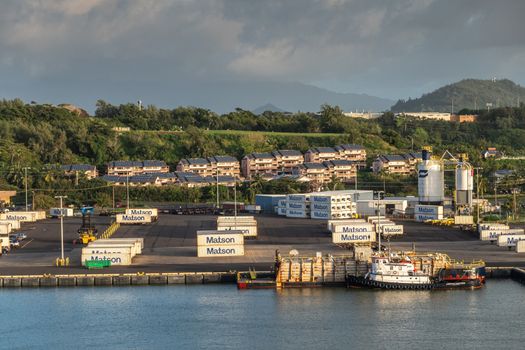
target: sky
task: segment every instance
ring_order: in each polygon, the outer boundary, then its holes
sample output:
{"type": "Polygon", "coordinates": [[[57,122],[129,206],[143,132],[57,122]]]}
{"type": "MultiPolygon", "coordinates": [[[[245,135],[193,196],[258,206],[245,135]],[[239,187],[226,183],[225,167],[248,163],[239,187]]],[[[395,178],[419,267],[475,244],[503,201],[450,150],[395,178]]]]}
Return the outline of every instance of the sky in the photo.
{"type": "MultiPolygon", "coordinates": [[[[16,98],[44,103],[74,103],[93,111],[97,98],[113,103],[133,102],[140,99],[145,103],[172,108],[178,105],[197,105],[223,112],[241,106],[252,108],[271,102],[272,94],[256,89],[262,83],[270,89],[275,85],[302,83],[341,93],[366,94],[394,100],[420,96],[443,85],[467,78],[508,78],[525,86],[525,0],[282,0],[183,0],[177,1],[101,0],[4,0],[0,2],[0,98],[16,98]]],[[[300,103],[289,108],[302,109],[300,103]]]]}

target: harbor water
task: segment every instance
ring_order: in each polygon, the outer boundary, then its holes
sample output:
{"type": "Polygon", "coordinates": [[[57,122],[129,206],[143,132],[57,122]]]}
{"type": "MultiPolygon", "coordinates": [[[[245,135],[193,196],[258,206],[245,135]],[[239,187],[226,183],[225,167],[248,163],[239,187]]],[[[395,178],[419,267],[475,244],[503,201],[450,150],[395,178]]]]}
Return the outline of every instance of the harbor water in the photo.
{"type": "Polygon", "coordinates": [[[470,291],[377,291],[335,288],[272,290],[237,290],[234,285],[170,286],[76,288],[0,289],[0,326],[3,331],[0,348],[81,349],[86,348],[139,349],[424,349],[523,349],[525,312],[525,286],[511,280],[490,281],[484,289],[470,291]]]}

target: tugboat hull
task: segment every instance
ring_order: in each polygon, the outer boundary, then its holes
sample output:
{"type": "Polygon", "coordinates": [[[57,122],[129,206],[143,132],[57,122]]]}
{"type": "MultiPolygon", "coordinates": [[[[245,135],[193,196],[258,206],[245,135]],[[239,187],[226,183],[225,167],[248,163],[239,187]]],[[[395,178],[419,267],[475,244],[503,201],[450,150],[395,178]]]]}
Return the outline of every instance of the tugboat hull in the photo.
{"type": "Polygon", "coordinates": [[[379,281],[375,281],[368,279],[364,277],[348,276],[347,279],[347,286],[350,288],[371,288],[375,289],[396,290],[429,290],[433,288],[433,284],[398,283],[383,282],[379,281]]]}

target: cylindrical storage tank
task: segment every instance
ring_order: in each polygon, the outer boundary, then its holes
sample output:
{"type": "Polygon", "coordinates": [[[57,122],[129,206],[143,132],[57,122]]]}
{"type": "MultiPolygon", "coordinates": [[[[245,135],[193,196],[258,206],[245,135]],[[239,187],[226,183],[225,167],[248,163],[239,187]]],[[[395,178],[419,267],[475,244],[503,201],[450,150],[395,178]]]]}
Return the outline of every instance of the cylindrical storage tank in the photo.
{"type": "Polygon", "coordinates": [[[428,160],[418,164],[418,189],[419,201],[425,203],[438,203],[443,201],[444,193],[444,176],[441,163],[438,161],[428,160]]]}
{"type": "Polygon", "coordinates": [[[456,190],[461,191],[473,191],[473,169],[469,165],[464,163],[460,163],[456,168],[455,172],[456,190]]]}

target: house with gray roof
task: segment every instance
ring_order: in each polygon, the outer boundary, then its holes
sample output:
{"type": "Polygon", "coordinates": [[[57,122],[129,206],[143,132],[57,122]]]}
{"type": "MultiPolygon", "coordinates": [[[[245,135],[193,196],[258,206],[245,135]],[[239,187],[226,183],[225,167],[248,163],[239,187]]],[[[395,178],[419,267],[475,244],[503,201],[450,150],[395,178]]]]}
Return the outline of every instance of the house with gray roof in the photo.
{"type": "Polygon", "coordinates": [[[169,172],[169,167],[164,161],[156,160],[134,161],[121,160],[117,161],[112,161],[107,164],[107,175],[128,176],[133,176],[142,174],[155,173],[165,173],[169,172]]]}
{"type": "Polygon", "coordinates": [[[81,175],[86,177],[86,178],[90,179],[94,178],[98,176],[98,171],[96,167],[97,166],[86,164],[71,164],[69,165],[63,165],[61,166],[61,170],[63,171],[66,176],[77,176],[81,175]]]}

